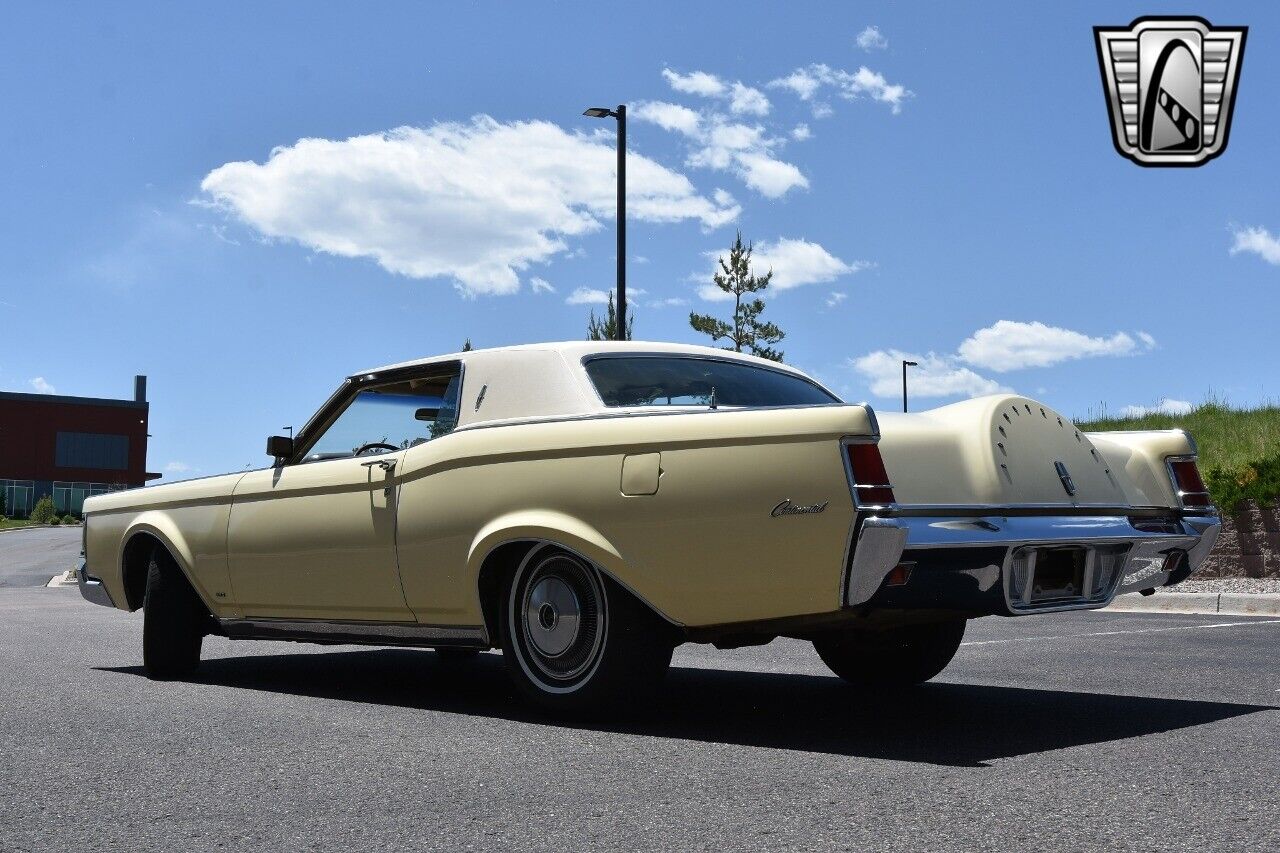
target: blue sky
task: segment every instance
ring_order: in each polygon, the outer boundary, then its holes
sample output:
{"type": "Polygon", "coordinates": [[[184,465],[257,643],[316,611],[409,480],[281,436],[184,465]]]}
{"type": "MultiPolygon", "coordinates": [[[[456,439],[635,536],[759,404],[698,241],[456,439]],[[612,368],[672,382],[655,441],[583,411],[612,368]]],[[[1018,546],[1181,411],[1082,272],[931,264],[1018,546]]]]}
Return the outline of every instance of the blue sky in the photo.
{"type": "Polygon", "coordinates": [[[848,398],[896,408],[896,352],[921,357],[916,406],[938,405],[1001,386],[1037,397],[1069,415],[1220,395],[1240,406],[1274,400],[1280,387],[1275,331],[1280,312],[1280,115],[1271,85],[1280,78],[1280,8],[1226,3],[1197,11],[1216,23],[1251,27],[1228,152],[1202,169],[1143,169],[1119,157],[1112,145],[1090,29],[1172,9],[1130,4],[647,4],[619,12],[604,4],[380,4],[342,11],[333,4],[33,4],[11,11],[0,39],[0,194],[0,389],[128,397],[133,373],[148,373],[153,404],[149,467],[172,479],[264,464],[263,437],[305,420],[347,372],[458,348],[584,337],[590,298],[614,282],[610,123],[580,118],[584,106],[630,104],[630,283],[638,338],[696,342],[687,313],[725,308],[700,296],[714,259],[740,227],[777,273],[767,315],[787,330],[786,357],[848,398]]]}

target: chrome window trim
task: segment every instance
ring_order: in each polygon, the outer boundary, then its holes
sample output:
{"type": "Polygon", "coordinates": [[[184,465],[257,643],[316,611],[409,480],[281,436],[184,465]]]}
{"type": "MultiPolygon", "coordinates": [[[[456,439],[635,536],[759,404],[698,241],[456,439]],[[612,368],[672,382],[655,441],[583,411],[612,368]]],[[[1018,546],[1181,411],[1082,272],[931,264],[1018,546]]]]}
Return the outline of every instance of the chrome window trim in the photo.
{"type": "MultiPolygon", "coordinates": [[[[836,404],[806,404],[752,407],[721,407],[716,409],[700,406],[693,407],[681,406],[642,408],[611,408],[606,411],[595,411],[581,414],[536,416],[530,417],[475,422],[456,428],[451,434],[473,430],[543,424],[564,423],[622,418],[691,415],[728,415],[740,412],[752,412],[808,409],[812,408],[853,407],[863,407],[870,414],[870,407],[864,404],[840,403],[836,404]]],[[[877,426],[872,418],[872,427],[877,426]]]]}
{"type": "Polygon", "coordinates": [[[778,374],[806,382],[832,398],[830,403],[810,403],[790,405],[766,406],[748,406],[726,407],[753,410],[798,407],[823,407],[848,404],[830,390],[802,372],[792,369],[783,369],[757,364],[748,360],[693,353],[642,351],[636,352],[603,352],[585,355],[579,361],[588,384],[600,405],[613,410],[624,408],[636,409],[641,407],[626,407],[610,406],[604,400],[586,368],[591,361],[606,359],[651,358],[663,358],[677,360],[708,361],[739,366],[778,374]]]}
{"type": "MultiPolygon", "coordinates": [[[[271,467],[302,464],[316,464],[304,461],[307,453],[349,406],[359,392],[373,386],[400,381],[418,376],[449,375],[452,367],[456,365],[459,378],[459,412],[465,389],[466,359],[455,359],[408,367],[382,373],[372,373],[346,378],[340,386],[296,433],[293,455],[287,459],[278,459],[271,467]]],[[[446,435],[459,431],[457,426],[446,435]]],[[[332,460],[315,460],[319,462],[332,460]]]]}

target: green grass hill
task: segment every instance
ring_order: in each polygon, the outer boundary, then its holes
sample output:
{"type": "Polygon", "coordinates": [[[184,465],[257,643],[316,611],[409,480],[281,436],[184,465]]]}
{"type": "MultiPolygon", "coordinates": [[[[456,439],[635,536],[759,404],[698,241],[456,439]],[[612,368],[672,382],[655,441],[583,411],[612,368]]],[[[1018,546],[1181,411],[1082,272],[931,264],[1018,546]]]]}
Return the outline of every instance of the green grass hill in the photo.
{"type": "Polygon", "coordinates": [[[1268,505],[1280,498],[1280,407],[1270,406],[1249,410],[1233,409],[1217,401],[1211,401],[1197,407],[1186,415],[1148,414],[1137,417],[1110,417],[1104,413],[1076,422],[1081,431],[1185,429],[1195,438],[1199,451],[1199,466],[1216,504],[1226,512],[1233,512],[1243,500],[1254,499],[1268,505]]]}

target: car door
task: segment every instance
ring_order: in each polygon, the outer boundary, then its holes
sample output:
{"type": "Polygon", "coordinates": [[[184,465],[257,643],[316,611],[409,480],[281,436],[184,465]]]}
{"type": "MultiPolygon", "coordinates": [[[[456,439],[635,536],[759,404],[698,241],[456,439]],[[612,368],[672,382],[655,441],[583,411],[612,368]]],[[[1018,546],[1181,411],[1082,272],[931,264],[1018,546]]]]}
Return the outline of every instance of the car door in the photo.
{"type": "Polygon", "coordinates": [[[246,474],[235,489],[228,527],[228,559],[233,593],[244,617],[345,621],[414,621],[401,589],[396,550],[397,471],[407,448],[430,439],[440,431],[441,398],[450,378],[425,377],[372,387],[355,388],[336,414],[313,437],[299,436],[297,457],[275,467],[246,474]]]}

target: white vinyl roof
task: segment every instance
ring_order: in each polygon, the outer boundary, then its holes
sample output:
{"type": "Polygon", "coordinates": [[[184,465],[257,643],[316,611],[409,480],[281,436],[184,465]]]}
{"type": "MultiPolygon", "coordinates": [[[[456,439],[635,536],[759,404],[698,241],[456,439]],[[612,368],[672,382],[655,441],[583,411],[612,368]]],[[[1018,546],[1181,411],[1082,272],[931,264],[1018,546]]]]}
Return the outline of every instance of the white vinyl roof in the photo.
{"type": "Polygon", "coordinates": [[[363,377],[389,371],[455,361],[463,362],[463,384],[459,418],[459,428],[497,421],[589,415],[607,411],[590,382],[581,362],[588,356],[611,353],[670,354],[707,357],[740,362],[781,371],[809,379],[800,371],[779,363],[727,350],[696,345],[655,342],[572,341],[532,344],[458,352],[382,366],[358,372],[354,377],[363,377]]]}

